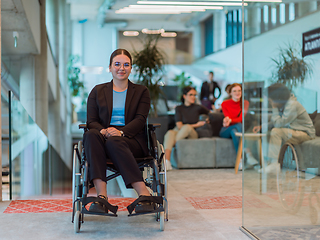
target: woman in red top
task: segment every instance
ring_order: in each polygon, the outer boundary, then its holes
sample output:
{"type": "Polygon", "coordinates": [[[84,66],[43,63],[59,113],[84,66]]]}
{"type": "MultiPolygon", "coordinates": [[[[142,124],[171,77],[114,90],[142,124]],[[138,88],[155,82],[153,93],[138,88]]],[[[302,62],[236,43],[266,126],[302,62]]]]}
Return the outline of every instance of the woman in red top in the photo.
{"type": "Polygon", "coordinates": [[[220,131],[219,136],[223,138],[232,138],[235,149],[237,152],[239,141],[239,137],[235,136],[235,132],[242,132],[242,113],[246,114],[250,103],[246,100],[244,100],[244,109],[242,109],[242,85],[238,83],[233,83],[229,88],[231,98],[222,102],[221,106],[223,114],[224,114],[223,125],[222,129],[220,131]]]}

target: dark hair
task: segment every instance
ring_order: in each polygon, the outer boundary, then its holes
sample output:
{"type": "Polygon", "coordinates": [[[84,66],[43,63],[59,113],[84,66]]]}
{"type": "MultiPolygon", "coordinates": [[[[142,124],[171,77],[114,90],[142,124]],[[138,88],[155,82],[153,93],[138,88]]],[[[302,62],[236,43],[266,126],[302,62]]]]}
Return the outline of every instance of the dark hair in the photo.
{"type": "Polygon", "coordinates": [[[191,86],[187,86],[182,89],[181,102],[184,103],[184,99],[183,95],[187,95],[188,92],[192,90],[196,90],[195,91],[197,90],[193,87],[191,86]]]}
{"type": "Polygon", "coordinates": [[[118,56],[119,55],[126,55],[130,60],[130,64],[132,67],[132,58],[130,54],[127,50],[123,49],[117,49],[111,54],[110,59],[109,66],[110,68],[114,57],[118,56]]]}
{"type": "Polygon", "coordinates": [[[291,92],[285,85],[278,83],[274,83],[267,88],[267,93],[269,98],[276,103],[282,105],[280,106],[284,106],[290,97],[291,96],[291,92]]]}
{"type": "Polygon", "coordinates": [[[225,88],[225,90],[229,95],[230,93],[230,88],[231,84],[227,84],[225,88]]]}
{"type": "Polygon", "coordinates": [[[209,75],[210,74],[214,75],[214,72],[213,71],[209,71],[209,75]]]}

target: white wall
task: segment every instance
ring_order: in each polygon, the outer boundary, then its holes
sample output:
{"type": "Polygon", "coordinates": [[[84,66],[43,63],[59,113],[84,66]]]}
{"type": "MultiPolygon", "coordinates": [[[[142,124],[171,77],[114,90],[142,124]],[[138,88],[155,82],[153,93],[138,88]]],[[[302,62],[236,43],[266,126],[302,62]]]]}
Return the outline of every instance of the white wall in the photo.
{"type": "Polygon", "coordinates": [[[22,0],[22,1],[26,16],[28,20],[29,24],[35,43],[35,44],[37,48],[39,54],[40,52],[40,45],[41,47],[40,38],[40,8],[39,1],[37,0],[22,0]]]}
{"type": "Polygon", "coordinates": [[[90,91],[97,84],[109,81],[112,79],[111,74],[105,71],[107,70],[109,65],[109,59],[112,52],[116,49],[117,45],[114,40],[117,40],[117,31],[115,31],[116,27],[117,26],[113,25],[105,24],[103,28],[98,28],[97,21],[89,20],[84,23],[79,23],[76,21],[73,22],[73,41],[72,54],[78,54],[80,57],[80,65],[87,66],[102,66],[104,70],[101,75],[87,73],[80,76],[85,82],[86,88],[90,91]]]}

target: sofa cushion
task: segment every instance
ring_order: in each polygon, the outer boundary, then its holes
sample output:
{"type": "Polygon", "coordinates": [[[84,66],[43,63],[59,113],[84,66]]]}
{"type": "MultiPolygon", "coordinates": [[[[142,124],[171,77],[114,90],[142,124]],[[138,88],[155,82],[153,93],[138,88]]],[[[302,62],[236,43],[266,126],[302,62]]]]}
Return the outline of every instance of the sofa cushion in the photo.
{"type": "Polygon", "coordinates": [[[310,114],[309,115],[312,121],[314,120],[317,114],[317,110],[312,113],[310,114]]]}
{"type": "Polygon", "coordinates": [[[231,138],[223,138],[217,137],[215,138],[216,142],[215,153],[216,163],[215,167],[233,167],[235,166],[236,156],[236,152],[231,138]]]}
{"type": "Polygon", "coordinates": [[[176,168],[211,168],[215,167],[215,155],[216,157],[215,150],[216,150],[215,143],[215,138],[201,138],[199,139],[184,139],[177,141],[176,145],[172,152],[171,159],[172,166],[176,168]]]}
{"type": "Polygon", "coordinates": [[[320,113],[317,113],[315,117],[313,119],[313,123],[315,128],[316,134],[316,136],[320,136],[320,113]]]}
{"type": "Polygon", "coordinates": [[[319,168],[320,166],[319,158],[316,156],[320,156],[320,137],[316,137],[315,139],[309,140],[304,142],[300,145],[301,149],[301,156],[303,157],[304,167],[309,168],[319,168]]]}

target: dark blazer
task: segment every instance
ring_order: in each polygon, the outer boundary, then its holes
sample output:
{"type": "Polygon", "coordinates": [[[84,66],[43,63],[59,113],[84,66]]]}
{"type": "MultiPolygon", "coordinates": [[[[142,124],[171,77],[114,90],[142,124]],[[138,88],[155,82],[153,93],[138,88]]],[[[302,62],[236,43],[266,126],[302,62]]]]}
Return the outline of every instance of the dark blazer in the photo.
{"type": "MultiPolygon", "coordinates": [[[[150,95],[147,87],[133,83],[129,80],[125,105],[125,126],[119,128],[124,132],[125,137],[137,139],[145,154],[149,153],[148,152],[144,131],[145,124],[147,119],[150,107],[150,95]]],[[[87,125],[89,129],[96,129],[99,131],[110,126],[113,104],[113,80],[110,82],[97,85],[93,88],[89,95],[87,105],[87,125]]]]}
{"type": "MultiPolygon", "coordinates": [[[[210,92],[210,88],[209,81],[208,83],[207,81],[202,84],[200,96],[200,100],[203,100],[205,98],[209,99],[210,92]]],[[[218,85],[217,82],[213,81],[213,88],[212,93],[214,97],[214,98],[218,99],[221,95],[221,89],[218,85]],[[219,92],[218,96],[215,96],[215,89],[217,88],[219,92]]]]}

